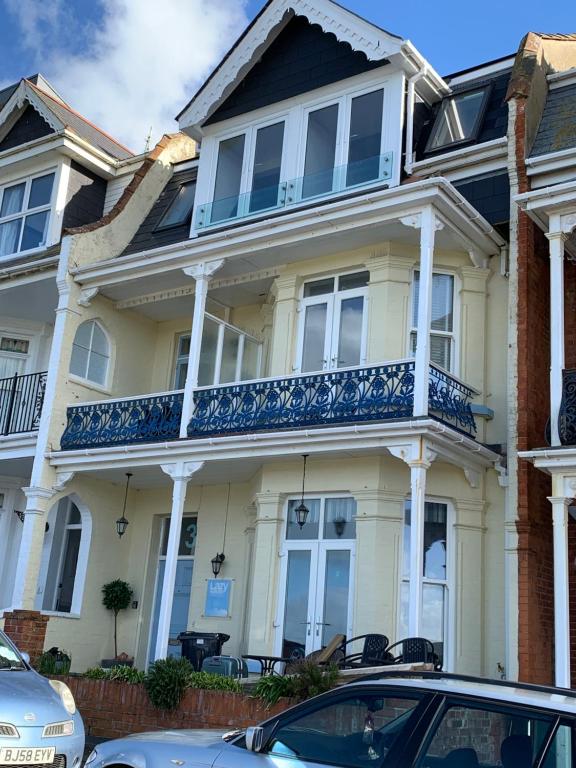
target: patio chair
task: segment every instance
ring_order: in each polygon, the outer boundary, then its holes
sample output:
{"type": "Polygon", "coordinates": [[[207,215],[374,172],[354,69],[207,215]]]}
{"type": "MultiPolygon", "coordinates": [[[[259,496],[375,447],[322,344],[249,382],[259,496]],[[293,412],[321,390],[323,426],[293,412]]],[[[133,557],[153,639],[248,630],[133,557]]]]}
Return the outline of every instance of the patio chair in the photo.
{"type": "Polygon", "coordinates": [[[393,659],[392,663],[401,663],[405,664],[416,663],[433,663],[435,669],[441,669],[438,654],[436,654],[433,643],[426,638],[416,637],[402,639],[388,647],[386,652],[390,653],[393,659]]]}
{"type": "Polygon", "coordinates": [[[343,644],[342,649],[344,653],[344,657],[338,662],[338,666],[342,669],[350,669],[376,666],[380,666],[392,663],[393,658],[387,651],[389,640],[385,635],[379,634],[367,634],[354,637],[343,644]],[[362,651],[353,653],[347,653],[346,649],[361,640],[364,641],[362,651]]]}
{"type": "Polygon", "coordinates": [[[298,671],[298,666],[304,661],[314,661],[320,665],[325,665],[331,663],[339,664],[344,655],[342,648],[346,641],[345,635],[341,634],[337,634],[332,639],[324,648],[311,652],[302,659],[298,659],[288,662],[285,669],[285,674],[292,674],[298,671]]]}

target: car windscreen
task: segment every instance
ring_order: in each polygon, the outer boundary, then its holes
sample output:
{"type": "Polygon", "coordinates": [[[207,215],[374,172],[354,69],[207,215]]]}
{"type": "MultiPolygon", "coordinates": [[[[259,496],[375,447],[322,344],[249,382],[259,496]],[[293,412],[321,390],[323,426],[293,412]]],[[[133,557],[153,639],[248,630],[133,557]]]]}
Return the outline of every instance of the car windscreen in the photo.
{"type": "Polygon", "coordinates": [[[0,671],[7,670],[21,670],[26,669],[26,665],[19,654],[2,633],[0,633],[0,671]]]}

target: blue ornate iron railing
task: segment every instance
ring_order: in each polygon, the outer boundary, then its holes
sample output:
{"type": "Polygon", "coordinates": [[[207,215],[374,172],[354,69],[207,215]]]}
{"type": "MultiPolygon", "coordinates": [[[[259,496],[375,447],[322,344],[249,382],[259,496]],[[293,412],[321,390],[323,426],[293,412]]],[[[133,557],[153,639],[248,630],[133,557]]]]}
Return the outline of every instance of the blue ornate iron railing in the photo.
{"type": "Polygon", "coordinates": [[[473,389],[431,363],[430,368],[429,391],[429,414],[443,422],[471,436],[476,436],[476,426],[474,416],[471,409],[471,401],[475,393],[473,389]]]}
{"type": "Polygon", "coordinates": [[[411,417],[413,408],[414,366],[413,360],[391,364],[255,382],[197,390],[194,394],[194,415],[188,427],[188,437],[196,437],[274,429],[284,429],[411,417]]]}
{"type": "Polygon", "coordinates": [[[5,435],[29,432],[38,430],[46,385],[47,371],[24,375],[15,375],[8,378],[0,379],[0,434],[5,435]]]}
{"type": "MultiPolygon", "coordinates": [[[[406,360],[388,364],[197,389],[194,393],[194,414],[187,428],[188,437],[205,437],[281,429],[291,429],[411,418],[413,414],[414,376],[414,360],[406,360]]],[[[115,401],[105,401],[69,407],[67,426],[61,440],[62,450],[170,440],[178,438],[182,411],[183,392],[172,393],[115,401]]],[[[431,416],[468,435],[474,436],[476,427],[470,404],[475,391],[440,369],[430,365],[429,410],[431,416]]]]}
{"type": "MultiPolygon", "coordinates": [[[[561,445],[576,445],[576,369],[564,369],[562,373],[562,381],[563,385],[562,396],[558,416],[558,424],[559,436],[561,445]]],[[[551,432],[550,421],[547,422],[546,429],[546,439],[549,445],[551,442],[551,432]]]]}
{"type": "Polygon", "coordinates": [[[67,412],[67,425],[61,439],[62,450],[109,446],[121,444],[156,442],[178,438],[182,413],[183,391],[122,400],[113,400],[68,407],[67,412]]]}
{"type": "Polygon", "coordinates": [[[393,153],[386,154],[367,158],[296,179],[280,182],[272,186],[264,186],[239,195],[215,200],[198,206],[196,210],[195,223],[196,229],[204,229],[211,226],[220,225],[250,216],[277,211],[296,204],[313,203],[342,192],[360,188],[390,179],[392,175],[393,165],[393,153]]]}

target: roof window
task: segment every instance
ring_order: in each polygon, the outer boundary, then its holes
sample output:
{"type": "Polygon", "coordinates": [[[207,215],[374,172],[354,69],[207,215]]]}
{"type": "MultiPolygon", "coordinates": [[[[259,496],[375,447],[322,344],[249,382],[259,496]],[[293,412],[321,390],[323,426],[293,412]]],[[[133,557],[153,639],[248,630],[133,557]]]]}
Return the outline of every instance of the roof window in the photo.
{"type": "Polygon", "coordinates": [[[185,224],[190,222],[192,210],[194,203],[195,191],[196,185],[195,180],[181,185],[159,222],[157,229],[161,229],[173,227],[185,224]]]}
{"type": "Polygon", "coordinates": [[[474,140],[478,134],[482,118],[485,110],[490,88],[486,87],[451,96],[443,101],[435,122],[425,151],[430,152],[448,146],[474,140]]]}

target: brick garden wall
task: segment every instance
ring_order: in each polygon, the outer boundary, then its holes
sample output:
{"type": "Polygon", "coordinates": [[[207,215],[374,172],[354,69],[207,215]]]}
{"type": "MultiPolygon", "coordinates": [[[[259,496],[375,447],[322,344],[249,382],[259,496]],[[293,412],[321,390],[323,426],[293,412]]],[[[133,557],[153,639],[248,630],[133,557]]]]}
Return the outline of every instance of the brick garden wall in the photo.
{"type": "Polygon", "coordinates": [[[47,623],[50,618],[36,611],[18,610],[4,613],[4,631],[20,651],[28,653],[32,664],[36,662],[39,656],[43,653],[45,640],[47,623]]]}
{"type": "Polygon", "coordinates": [[[283,700],[273,707],[267,708],[263,702],[246,695],[217,691],[187,689],[178,709],[171,711],[156,709],[151,703],[143,686],[114,681],[96,680],[72,676],[60,677],[71,689],[84,722],[87,735],[99,738],[118,738],[134,732],[180,728],[215,728],[229,729],[254,725],[289,708],[291,701],[283,700]]]}

